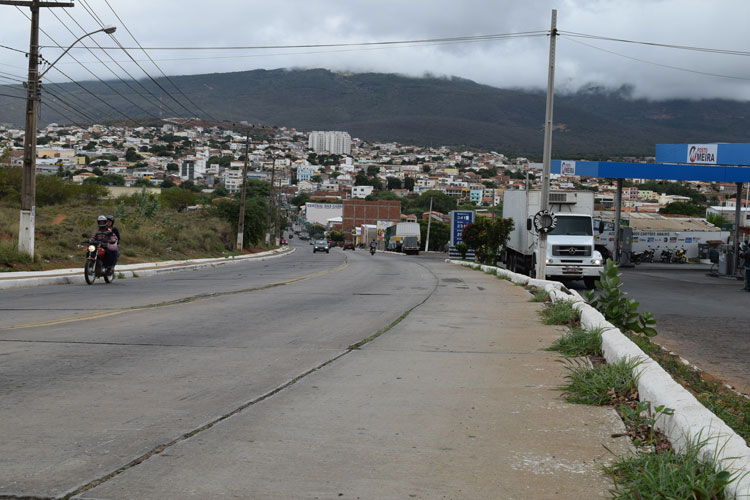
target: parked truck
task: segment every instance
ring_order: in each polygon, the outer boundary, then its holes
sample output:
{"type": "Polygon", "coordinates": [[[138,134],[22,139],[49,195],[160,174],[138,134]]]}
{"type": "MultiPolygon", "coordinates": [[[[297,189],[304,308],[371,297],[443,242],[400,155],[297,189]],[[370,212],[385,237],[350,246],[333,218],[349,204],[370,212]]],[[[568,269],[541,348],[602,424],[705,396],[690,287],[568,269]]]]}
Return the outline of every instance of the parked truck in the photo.
{"type": "Polygon", "coordinates": [[[418,254],[421,246],[421,229],[419,223],[413,222],[402,222],[386,228],[386,248],[390,250],[399,251],[408,254],[418,254]]]}
{"type": "MultiPolygon", "coordinates": [[[[593,288],[603,268],[603,260],[600,252],[595,249],[593,216],[594,206],[594,193],[590,191],[559,191],[549,193],[549,208],[556,217],[556,227],[548,233],[546,255],[545,278],[559,280],[583,280],[587,288],[593,288]]],[[[504,194],[503,209],[503,218],[513,218],[515,225],[501,259],[509,270],[533,276],[536,268],[538,249],[538,232],[534,229],[533,218],[541,209],[541,191],[506,190],[504,194]]],[[[601,227],[596,229],[601,232],[601,227]]]]}

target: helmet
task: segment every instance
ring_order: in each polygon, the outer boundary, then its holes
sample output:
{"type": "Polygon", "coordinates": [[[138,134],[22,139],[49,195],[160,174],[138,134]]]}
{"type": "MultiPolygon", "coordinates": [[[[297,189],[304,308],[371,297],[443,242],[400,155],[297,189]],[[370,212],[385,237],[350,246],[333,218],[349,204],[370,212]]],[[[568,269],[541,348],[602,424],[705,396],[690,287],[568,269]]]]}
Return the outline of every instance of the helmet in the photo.
{"type": "Polygon", "coordinates": [[[112,215],[107,215],[106,218],[109,222],[110,221],[113,225],[115,221],[115,217],[112,215]]]}
{"type": "Polygon", "coordinates": [[[107,217],[103,215],[99,215],[97,219],[97,224],[100,230],[101,229],[106,229],[107,225],[107,217]]]}

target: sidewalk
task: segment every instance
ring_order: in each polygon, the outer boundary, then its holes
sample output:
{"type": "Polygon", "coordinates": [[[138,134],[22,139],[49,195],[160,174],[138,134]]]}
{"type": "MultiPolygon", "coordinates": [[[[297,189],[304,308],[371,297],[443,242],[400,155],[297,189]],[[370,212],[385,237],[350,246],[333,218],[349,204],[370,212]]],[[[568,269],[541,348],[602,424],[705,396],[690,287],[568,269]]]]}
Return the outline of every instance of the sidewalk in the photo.
{"type": "Polygon", "coordinates": [[[566,372],[558,354],[541,350],[560,335],[556,327],[542,325],[535,314],[542,304],[529,302],[531,296],[525,289],[494,277],[442,262],[429,263],[440,283],[431,297],[383,335],[310,374],[271,397],[141,463],[78,497],[88,499],[153,499],[216,498],[277,499],[512,499],[555,498],[576,500],[606,497],[611,484],[599,467],[612,458],[602,445],[619,454],[630,448],[626,438],[612,439],[610,433],[622,431],[622,424],[612,409],[566,404],[555,388],[563,383],[566,372]]]}
{"type": "MultiPolygon", "coordinates": [[[[282,247],[277,249],[255,254],[245,254],[234,257],[198,259],[175,261],[164,261],[122,265],[116,266],[116,272],[126,277],[133,277],[134,273],[141,277],[163,273],[197,269],[216,266],[251,259],[257,259],[274,258],[294,251],[294,247],[282,247]]],[[[0,272],[0,290],[16,288],[26,288],[38,286],[77,283],[84,283],[83,267],[68,269],[60,269],[44,271],[12,272],[0,272]]]]}

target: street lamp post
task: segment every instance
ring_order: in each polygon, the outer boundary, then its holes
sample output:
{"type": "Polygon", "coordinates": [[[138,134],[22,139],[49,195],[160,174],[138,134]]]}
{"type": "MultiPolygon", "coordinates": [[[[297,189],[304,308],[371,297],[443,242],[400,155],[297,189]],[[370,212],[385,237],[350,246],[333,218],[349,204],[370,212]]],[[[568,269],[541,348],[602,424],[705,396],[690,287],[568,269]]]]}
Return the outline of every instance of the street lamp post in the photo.
{"type": "Polygon", "coordinates": [[[18,247],[19,251],[34,257],[35,229],[35,214],[36,141],[38,110],[41,93],[41,79],[72,47],[84,38],[100,32],[111,34],[117,29],[113,26],[107,26],[95,31],[83,35],[74,42],[42,73],[38,75],[38,34],[39,30],[38,3],[35,10],[32,6],[32,25],[29,58],[29,68],[27,90],[27,103],[24,142],[24,153],[18,247]]]}

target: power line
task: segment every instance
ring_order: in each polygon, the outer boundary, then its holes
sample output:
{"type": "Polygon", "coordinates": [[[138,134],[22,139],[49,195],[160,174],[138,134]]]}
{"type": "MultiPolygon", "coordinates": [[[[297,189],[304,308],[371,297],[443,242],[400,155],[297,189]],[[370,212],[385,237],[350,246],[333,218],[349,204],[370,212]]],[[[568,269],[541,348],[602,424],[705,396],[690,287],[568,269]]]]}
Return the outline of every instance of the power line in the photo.
{"type": "MultiPolygon", "coordinates": [[[[154,104],[148,101],[129,83],[123,79],[103,61],[91,50],[89,48],[89,51],[95,58],[121,82],[146,101],[149,105],[153,106],[154,104]]],[[[53,11],[52,13],[65,28],[70,32],[72,36],[77,37],[77,36],[53,11]]],[[[86,34],[86,31],[67,10],[65,12],[82,31],[86,34]]],[[[147,116],[151,113],[150,112],[134,102],[130,101],[133,104],[147,116]]],[[[115,62],[134,82],[139,83],[133,76],[118,63],[115,62]]],[[[98,42],[94,41],[98,47],[99,46],[98,42]]],[[[141,86],[147,91],[149,90],[141,85],[141,86]]],[[[157,100],[157,107],[158,105],[158,98],[154,96],[157,100]]],[[[109,52],[105,52],[109,57],[109,52]]],[[[110,59],[114,60],[110,55],[110,59]]]]}
{"type": "Polygon", "coordinates": [[[21,99],[25,100],[26,98],[25,96],[21,97],[8,94],[0,93],[0,96],[12,98],[21,99]]]}
{"type": "MultiPolygon", "coordinates": [[[[319,48],[358,47],[395,45],[407,45],[425,44],[439,42],[462,42],[498,40],[534,36],[547,35],[549,31],[532,31],[513,33],[467,36],[426,39],[388,41],[321,44],[279,45],[233,46],[188,46],[168,47],[164,46],[156,47],[117,47],[126,50],[205,50],[257,50],[280,49],[319,48]]],[[[112,49],[115,47],[104,47],[108,49],[112,49]]]]}
{"type": "MultiPolygon", "coordinates": [[[[187,96],[164,72],[156,63],[138,41],[121,18],[114,10],[108,0],[104,1],[128,33],[152,63],[160,72],[184,98],[205,115],[215,121],[219,121],[214,117],[205,111],[187,96]]],[[[81,0],[84,4],[88,5],[87,0],[81,0]]]]}
{"type": "MultiPolygon", "coordinates": [[[[76,82],[56,66],[51,67],[54,69],[90,94],[95,97],[106,105],[134,123],[139,123],[134,119],[116,108],[109,103],[105,101],[95,94],[81,85],[80,83],[76,82]]],[[[84,65],[79,62],[80,65],[90,73],[98,80],[117,94],[123,97],[118,91],[110,86],[91,71],[84,65]]],[[[40,28],[40,31],[54,43],[56,43],[58,48],[63,48],[60,44],[50,36],[47,32],[40,28]]],[[[30,19],[27,14],[18,7],[15,7],[28,19],[30,19]]],[[[78,62],[76,58],[71,55],[71,57],[78,62]]],[[[124,99],[131,102],[126,98],[124,99]]]]}
{"type": "Polygon", "coordinates": [[[28,54],[28,52],[23,50],[18,49],[11,47],[3,45],[0,45],[0,48],[8,49],[9,50],[14,51],[25,54],[28,54]]]}
{"type": "Polygon", "coordinates": [[[654,62],[630,56],[585,43],[579,40],[569,39],[569,41],[577,43],[593,49],[642,63],[679,71],[709,76],[746,81],[750,81],[750,78],[706,72],[695,70],[654,62]]]}
{"type": "Polygon", "coordinates": [[[701,52],[713,53],[727,55],[746,56],[750,56],[750,52],[746,51],[742,51],[722,49],[688,46],[641,41],[625,39],[614,38],[588,34],[564,31],[561,30],[557,33],[569,36],[618,42],[622,43],[637,44],[649,46],[683,50],[701,52]]]}

